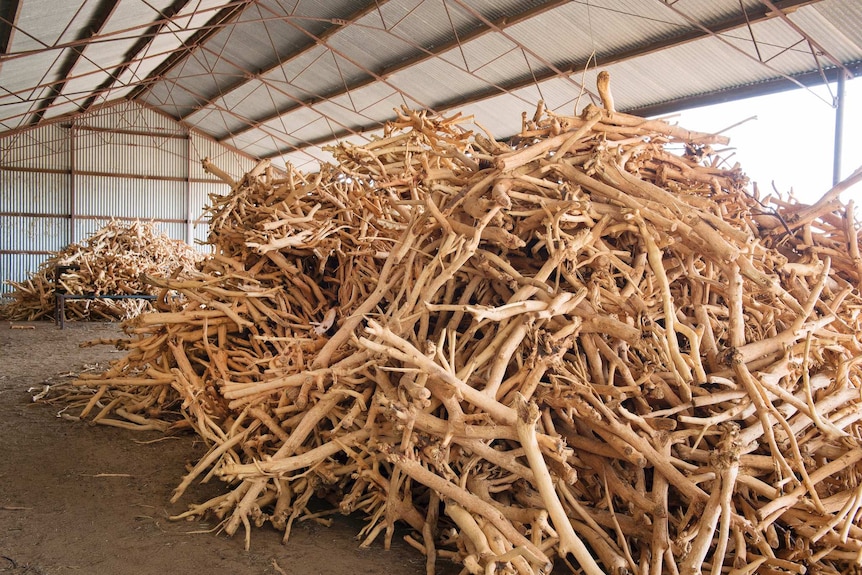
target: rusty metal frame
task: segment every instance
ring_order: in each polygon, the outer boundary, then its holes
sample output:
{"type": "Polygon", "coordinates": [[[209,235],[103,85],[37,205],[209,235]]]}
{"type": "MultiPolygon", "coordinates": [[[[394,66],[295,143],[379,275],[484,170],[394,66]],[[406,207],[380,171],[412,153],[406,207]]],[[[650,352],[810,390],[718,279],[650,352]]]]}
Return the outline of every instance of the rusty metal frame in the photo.
{"type": "MultiPolygon", "coordinates": [[[[587,60],[577,62],[565,68],[550,69],[537,72],[529,79],[510,82],[500,86],[489,86],[488,90],[465,97],[455,98],[437,105],[435,111],[444,112],[463,107],[505,93],[510,93],[563,75],[579,73],[596,62],[602,66],[617,64],[666,49],[682,45],[714,35],[718,35],[745,25],[757,23],[773,17],[771,9],[765,7],[758,11],[744,12],[713,25],[709,28],[704,27],[694,28],[682,34],[646,45],[612,54],[598,55],[587,60]]],[[[775,3],[781,10],[791,10],[816,3],[821,0],[785,0],[775,3]]],[[[338,132],[329,137],[309,141],[310,145],[317,146],[348,136],[346,132],[338,132]]],[[[295,148],[281,148],[264,157],[273,158],[295,151],[295,148]]],[[[354,128],[354,131],[365,132],[379,128],[380,122],[376,123],[354,128]]],[[[423,56],[411,61],[411,65],[437,55],[436,51],[426,51],[423,56]]],[[[389,75],[397,70],[387,70],[382,74],[389,75]]],[[[467,42],[474,37],[462,38],[460,42],[467,42]]],[[[447,50],[458,44],[454,42],[447,46],[447,50]]],[[[267,120],[271,121],[277,117],[272,117],[267,120]]],[[[248,128],[253,130],[255,125],[248,128]]],[[[536,16],[532,14],[526,17],[536,16]]],[[[218,138],[222,141],[227,139],[218,138]]]]}
{"type": "Polygon", "coordinates": [[[760,0],[774,15],[778,17],[807,41],[811,47],[817,50],[837,67],[843,70],[846,78],[852,77],[852,73],[844,65],[841,60],[834,56],[799,26],[786,14],[784,10],[771,0],[760,0]]]}
{"type": "MultiPolygon", "coordinates": [[[[214,104],[216,99],[224,97],[242,87],[252,80],[261,80],[264,76],[281,68],[292,61],[300,57],[318,45],[317,41],[310,39],[304,45],[279,58],[272,64],[253,72],[249,72],[243,79],[219,90],[218,94],[213,94],[200,103],[194,112],[179,117],[180,120],[186,120],[198,110],[214,104]]],[[[343,19],[336,21],[331,21],[331,25],[323,32],[317,35],[320,40],[325,41],[344,27],[354,23],[362,17],[371,12],[377,10],[389,0],[372,0],[343,19]]],[[[273,45],[273,51],[278,52],[277,46],[273,45]]]]}
{"type": "Polygon", "coordinates": [[[136,63],[142,60],[141,54],[145,52],[154,39],[165,29],[175,16],[179,15],[192,0],[176,0],[170,6],[161,13],[162,18],[151,25],[126,54],[125,62],[116,67],[104,82],[98,86],[84,102],[80,108],[80,112],[86,112],[101,95],[111,89],[126,70],[136,63]]]}
{"type": "MultiPolygon", "coordinates": [[[[692,25],[701,30],[708,36],[714,38],[735,52],[762,65],[775,75],[779,76],[801,88],[808,88],[802,83],[797,81],[794,77],[775,68],[759,57],[759,48],[757,51],[758,57],[753,56],[730,42],[717,31],[709,28],[667,2],[667,0],[656,0],[687,21],[692,25]]],[[[767,0],[760,0],[765,8],[765,17],[775,17],[778,13],[786,23],[790,21],[783,12],[787,9],[797,9],[797,5],[789,8],[781,4],[780,6],[767,0]]],[[[822,72],[822,67],[818,59],[814,55],[815,67],[822,72]]],[[[757,41],[752,34],[751,39],[756,45],[757,41]]],[[[803,37],[810,40],[807,35],[803,33],[803,37]]],[[[794,26],[794,31],[798,28],[794,26]]]]}
{"type": "MultiPolygon", "coordinates": [[[[9,0],[4,2],[0,11],[0,55],[7,54],[18,23],[21,7],[23,0],[9,0]]],[[[0,69],[2,69],[2,61],[0,61],[0,69]]]]}
{"type": "MultiPolygon", "coordinates": [[[[85,58],[84,53],[89,44],[68,49],[64,61],[61,65],[59,77],[63,79],[50,87],[51,95],[41,101],[35,109],[29,122],[31,126],[37,125],[42,119],[47,109],[51,107],[56,100],[61,97],[67,81],[67,77],[73,70],[80,59],[85,58]]],[[[119,5],[120,0],[101,0],[94,20],[81,29],[77,39],[84,39],[99,35],[119,5]]]]}
{"type": "MultiPolygon", "coordinates": [[[[277,119],[304,106],[308,106],[320,101],[334,99],[377,82],[377,78],[385,78],[421,63],[437,57],[450,50],[494,31],[495,28],[502,29],[515,25],[565,4],[571,0],[549,0],[527,10],[485,23],[473,30],[459,35],[456,31],[452,40],[429,49],[413,44],[417,54],[405,60],[394,64],[387,64],[377,71],[365,70],[368,75],[365,79],[346,85],[338,87],[331,91],[321,94],[317,94],[307,102],[295,104],[277,109],[273,112],[257,119],[243,131],[233,134],[237,135],[256,129],[261,125],[277,119]]],[[[372,127],[364,126],[362,132],[375,129],[383,125],[379,122],[372,127]]],[[[321,37],[314,44],[322,43],[325,45],[326,39],[321,37]]],[[[333,134],[335,138],[345,137],[344,133],[333,134]]],[[[401,41],[409,41],[402,37],[401,41]]]]}
{"type": "Polygon", "coordinates": [[[211,37],[222,30],[226,26],[237,19],[247,6],[256,0],[240,0],[235,2],[231,2],[225,7],[218,11],[214,17],[201,29],[200,29],[160,65],[153,70],[149,75],[140,82],[139,86],[129,94],[128,99],[134,100],[140,98],[142,94],[148,90],[151,85],[164,78],[166,74],[178,65],[191,53],[211,37]]]}
{"type": "MultiPolygon", "coordinates": [[[[707,37],[715,37],[729,45],[721,34],[747,25],[753,43],[759,48],[751,26],[768,18],[780,18],[800,34],[808,44],[821,76],[826,77],[819,55],[849,73],[846,67],[791,20],[786,13],[821,0],[759,0],[760,6],[746,10],[741,1],[739,13],[708,27],[681,12],[678,4],[669,0],[657,0],[662,6],[686,19],[691,27],[675,36],[616,53],[592,55],[584,61],[562,66],[546,59],[507,33],[506,29],[563,5],[565,0],[547,0],[516,14],[494,20],[486,18],[466,0],[440,0],[445,8],[456,6],[478,23],[477,28],[461,33],[453,23],[449,41],[432,49],[412,44],[409,38],[401,39],[416,50],[405,62],[381,62],[380,68],[370,69],[328,43],[329,39],[345,26],[355,25],[363,16],[380,9],[385,0],[367,1],[344,19],[333,18],[325,30],[315,35],[291,20],[289,10],[283,12],[255,0],[234,0],[210,9],[215,14],[177,49],[173,51],[124,98],[152,107],[145,97],[160,82],[170,82],[170,90],[181,89],[198,102],[192,111],[173,118],[186,128],[194,114],[205,109],[234,119],[239,126],[214,140],[236,151],[237,141],[244,138],[272,149],[265,157],[274,157],[311,148],[349,136],[362,136],[381,127],[387,118],[372,118],[357,109],[352,110],[369,121],[345,125],[317,109],[316,103],[351,94],[355,90],[376,83],[390,86],[395,93],[424,105],[420,95],[406,93],[387,80],[391,75],[440,56],[445,52],[490,33],[500,34],[524,55],[529,72],[526,78],[500,84],[487,83],[487,89],[424,106],[432,111],[441,113],[534,85],[540,91],[543,82],[557,78],[583,89],[573,76],[594,65],[607,66],[707,37]],[[244,13],[252,7],[263,10],[262,19],[281,18],[309,37],[304,45],[251,73],[230,62],[207,42],[215,35],[238,24],[244,13]],[[284,90],[267,76],[319,45],[326,47],[337,64],[340,59],[363,71],[366,77],[352,83],[344,81],[322,93],[299,97],[284,90]],[[238,69],[239,80],[216,79],[217,93],[201,94],[195,88],[170,78],[175,70],[197,54],[215,55],[238,69]],[[259,81],[275,100],[291,99],[291,103],[273,106],[274,112],[254,117],[220,104],[218,100],[253,81],[259,81]],[[300,128],[288,125],[290,112],[308,108],[329,124],[329,133],[318,138],[297,138],[291,135],[300,128]],[[281,119],[283,128],[271,125],[281,119]]],[[[69,78],[51,82],[40,82],[38,88],[50,87],[51,95],[21,117],[32,114],[30,125],[46,123],[45,112],[55,106],[73,102],[84,112],[95,110],[100,97],[118,88],[117,79],[142,59],[162,56],[147,53],[155,37],[171,32],[169,24],[180,15],[188,15],[191,0],[175,0],[155,21],[119,32],[102,33],[102,29],[120,0],[90,0],[100,2],[96,20],[74,41],[44,48],[59,51],[65,59],[61,69],[71,73],[90,43],[110,40],[135,29],[143,31],[138,40],[125,54],[124,62],[110,70],[100,70],[79,75],[104,74],[108,77],[90,92],[62,93],[69,78]]],[[[12,33],[18,30],[16,18],[23,0],[9,0],[0,11],[0,48],[4,40],[8,51],[12,33]]],[[[777,70],[761,58],[754,58],[774,73],[793,83],[794,78],[777,70]]],[[[279,54],[277,42],[272,39],[273,54],[279,54]]],[[[7,56],[11,58],[24,57],[22,53],[7,56]]]]}
{"type": "MultiPolygon", "coordinates": [[[[43,116],[36,119],[39,126],[45,122],[44,113],[56,106],[64,105],[69,102],[79,104],[78,111],[65,114],[63,116],[82,112],[92,107],[99,94],[111,88],[124,70],[148,58],[156,58],[167,59],[177,51],[173,50],[155,54],[143,54],[130,50],[127,54],[128,59],[117,66],[113,72],[94,64],[94,69],[81,74],[71,75],[67,73],[57,80],[43,81],[16,92],[5,91],[5,97],[17,95],[22,102],[27,101],[36,90],[49,87],[53,93],[62,95],[62,102],[43,100],[38,107],[43,116]],[[70,80],[76,80],[96,75],[109,77],[95,89],[72,93],[62,91],[65,84],[70,80]]],[[[89,37],[82,33],[73,41],[59,43],[36,50],[29,50],[1,55],[0,62],[26,57],[31,54],[48,51],[58,51],[57,60],[65,53],[79,54],[74,59],[78,61],[86,48],[101,43],[126,38],[126,34],[134,34],[138,40],[132,50],[139,46],[144,50],[152,41],[176,17],[182,6],[192,0],[176,0],[169,10],[161,13],[159,18],[153,22],[104,33],[96,31],[89,37]]],[[[210,30],[216,25],[212,19],[205,25],[195,30],[202,35],[210,30]]],[[[7,135],[32,127],[32,121],[28,127],[25,123],[3,133],[7,135]]],[[[32,109],[5,119],[10,120],[25,118],[32,113],[32,109]]],[[[237,7],[237,2],[229,2],[228,7],[237,7]]],[[[212,7],[201,12],[216,11],[212,7]]],[[[17,29],[17,25],[13,25],[12,30],[17,29]]],[[[67,24],[72,25],[74,18],[67,24]]],[[[221,7],[222,12],[227,8],[221,7]]]]}

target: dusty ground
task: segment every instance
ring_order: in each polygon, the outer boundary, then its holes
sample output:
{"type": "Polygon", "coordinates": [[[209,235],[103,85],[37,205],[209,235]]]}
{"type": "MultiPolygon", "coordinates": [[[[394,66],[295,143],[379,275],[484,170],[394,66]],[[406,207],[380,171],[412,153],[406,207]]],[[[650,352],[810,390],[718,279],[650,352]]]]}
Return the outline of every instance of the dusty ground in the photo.
{"type": "MultiPolygon", "coordinates": [[[[190,436],[143,444],[161,436],[72,422],[57,417],[60,407],[32,403],[32,395],[42,390],[45,383],[58,382],[97,363],[104,365],[121,353],[108,346],[79,348],[80,342],[123,336],[117,324],[70,322],[63,331],[49,322],[19,323],[0,322],[0,438],[5,451],[0,458],[0,574],[28,575],[105,574],[121,575],[214,574],[262,574],[343,575],[357,573],[424,574],[424,557],[398,540],[388,552],[378,543],[370,549],[359,549],[355,536],[361,527],[359,519],[336,516],[334,525],[328,528],[309,522],[295,524],[288,545],[281,545],[281,534],[266,528],[253,530],[250,551],[245,551],[242,534],[232,538],[209,532],[215,524],[168,521],[168,516],[184,511],[190,503],[204,501],[224,487],[210,484],[191,488],[175,506],[169,503],[171,492],[181,479],[187,464],[196,462],[205,449],[190,436]]],[[[454,564],[438,564],[438,573],[458,573],[454,564]]]]}

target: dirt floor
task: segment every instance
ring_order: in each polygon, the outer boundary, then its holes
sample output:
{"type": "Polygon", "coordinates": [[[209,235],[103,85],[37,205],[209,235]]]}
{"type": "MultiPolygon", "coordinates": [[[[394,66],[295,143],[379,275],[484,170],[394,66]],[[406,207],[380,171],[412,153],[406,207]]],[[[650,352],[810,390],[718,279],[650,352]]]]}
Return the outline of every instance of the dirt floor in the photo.
{"type": "MultiPolygon", "coordinates": [[[[343,575],[357,573],[424,574],[424,556],[398,539],[387,552],[378,541],[371,549],[361,549],[355,537],[362,525],[360,519],[335,516],[331,528],[308,522],[294,524],[289,543],[282,545],[281,534],[267,527],[253,530],[250,551],[245,551],[242,533],[232,538],[212,532],[215,523],[168,521],[168,517],[184,511],[189,504],[203,501],[225,489],[219,481],[190,489],[176,505],[169,503],[171,493],[183,476],[187,464],[195,463],[205,450],[192,436],[145,443],[161,435],[72,422],[57,416],[62,406],[34,403],[31,398],[45,387],[100,364],[104,367],[121,353],[110,346],[79,347],[80,342],[123,336],[118,324],[70,322],[63,331],[50,322],[16,323],[0,322],[0,437],[6,452],[0,459],[0,574],[29,575],[81,574],[145,575],[188,574],[262,574],[343,575]]],[[[438,565],[438,573],[458,573],[457,567],[448,562],[438,565]]]]}

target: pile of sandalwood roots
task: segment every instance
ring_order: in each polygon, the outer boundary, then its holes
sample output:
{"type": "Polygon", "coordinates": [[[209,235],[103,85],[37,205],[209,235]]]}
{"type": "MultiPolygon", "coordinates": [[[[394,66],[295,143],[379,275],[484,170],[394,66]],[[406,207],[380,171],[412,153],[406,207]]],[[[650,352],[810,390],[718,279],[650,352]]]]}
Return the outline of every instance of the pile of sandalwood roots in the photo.
{"type": "Polygon", "coordinates": [[[724,168],[717,154],[727,139],[614,111],[610,95],[603,90],[603,106],[589,105],[577,117],[549,113],[540,105],[517,137],[502,143],[466,119],[402,110],[381,136],[362,146],[343,144],[330,150],[337,160],[315,173],[278,173],[264,162],[237,182],[205,162],[232,186],[232,194],[212,198],[210,239],[216,254],[191,275],[148,281],[186,296],[184,308],[143,314],[125,324],[127,354],[102,373],[81,375],[64,397],[83,406],[80,417],[107,424],[172,432],[191,427],[210,447],[182,480],[172,499],[177,502],[192,482],[220,479],[231,489],[177,517],[216,516],[227,535],[268,523],[288,536],[297,520],[328,521],[328,513],[362,513],[361,545],[390,544],[398,524],[407,528],[405,539],[426,557],[427,574],[442,560],[461,563],[465,573],[547,573],[555,567],[585,574],[848,574],[862,564],[862,397],[860,327],[862,265],[853,208],[838,201],[838,194],[861,177],[859,171],[810,207],[788,199],[755,197],[739,167],[724,168]]]}
{"type": "MultiPolygon", "coordinates": [[[[52,318],[55,312],[55,295],[56,291],[76,295],[105,295],[158,294],[160,289],[142,283],[141,274],[167,276],[193,270],[203,255],[185,242],[172,239],[150,222],[112,220],[79,243],[74,243],[48,257],[25,281],[8,283],[13,289],[8,295],[12,300],[0,309],[0,316],[10,320],[31,321],[52,318]]],[[[127,319],[152,308],[146,299],[81,299],[66,301],[66,318],[76,320],[108,320],[127,319]]]]}

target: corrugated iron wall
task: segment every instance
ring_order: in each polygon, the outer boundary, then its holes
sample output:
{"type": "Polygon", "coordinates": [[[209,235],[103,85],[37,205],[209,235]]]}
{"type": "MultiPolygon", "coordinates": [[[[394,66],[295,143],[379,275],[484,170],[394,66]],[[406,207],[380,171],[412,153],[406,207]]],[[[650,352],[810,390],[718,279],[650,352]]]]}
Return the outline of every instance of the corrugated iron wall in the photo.
{"type": "Polygon", "coordinates": [[[0,166],[24,169],[37,169],[49,171],[68,171],[70,166],[70,160],[68,128],[58,124],[50,124],[31,130],[17,133],[0,139],[0,166]]]}
{"type": "Polygon", "coordinates": [[[111,219],[152,221],[170,237],[188,242],[205,251],[208,226],[202,219],[210,194],[226,194],[229,186],[202,170],[201,160],[206,157],[236,178],[252,168],[253,161],[183,126],[158,112],[132,102],[122,102],[76,118],[72,122],[51,124],[0,138],[0,297],[11,291],[8,281],[24,282],[51,253],[61,250],[70,243],[82,241],[111,219]]]}
{"type": "Polygon", "coordinates": [[[75,169],[81,172],[113,173],[136,176],[185,178],[188,173],[187,136],[167,136],[112,132],[75,126],[75,169]]]}
{"type": "Polygon", "coordinates": [[[185,221],[186,199],[188,184],[183,181],[175,181],[136,179],[120,176],[115,177],[107,176],[81,175],[76,178],[76,212],[79,217],[102,217],[106,214],[124,218],[128,217],[147,220],[185,221]]]}

